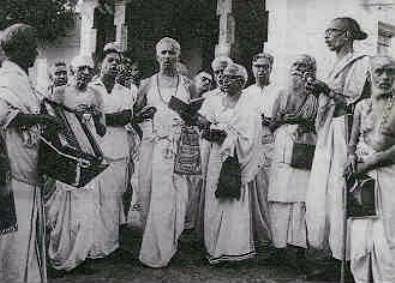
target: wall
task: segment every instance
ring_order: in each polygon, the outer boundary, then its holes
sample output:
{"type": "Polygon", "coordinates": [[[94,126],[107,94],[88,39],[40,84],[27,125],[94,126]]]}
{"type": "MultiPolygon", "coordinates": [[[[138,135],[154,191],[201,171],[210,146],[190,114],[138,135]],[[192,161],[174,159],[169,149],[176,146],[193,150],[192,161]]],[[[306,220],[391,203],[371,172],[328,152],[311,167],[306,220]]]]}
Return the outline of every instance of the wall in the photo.
{"type": "Polygon", "coordinates": [[[68,36],[59,38],[56,42],[42,46],[39,51],[39,56],[36,61],[35,65],[30,71],[30,75],[32,79],[35,84],[38,91],[43,92],[47,89],[49,81],[48,80],[48,72],[51,65],[56,61],[60,60],[64,61],[69,65],[72,59],[80,53],[80,26],[81,20],[79,16],[76,16],[75,26],[73,30],[69,32],[68,36]]]}
{"type": "Polygon", "coordinates": [[[363,30],[369,34],[368,40],[355,43],[355,50],[375,55],[377,48],[378,24],[379,20],[389,24],[395,25],[395,5],[394,1],[384,0],[377,1],[367,0],[333,0],[329,1],[323,0],[266,0],[266,6],[269,13],[268,41],[265,46],[265,50],[271,52],[275,57],[275,68],[272,79],[284,84],[286,80],[286,75],[292,59],[295,55],[302,53],[306,53],[313,56],[317,59],[318,69],[318,76],[322,78],[328,73],[333,63],[334,58],[333,53],[329,52],[324,42],[324,32],[327,25],[334,17],[347,16],[355,18],[360,24],[363,30]]]}

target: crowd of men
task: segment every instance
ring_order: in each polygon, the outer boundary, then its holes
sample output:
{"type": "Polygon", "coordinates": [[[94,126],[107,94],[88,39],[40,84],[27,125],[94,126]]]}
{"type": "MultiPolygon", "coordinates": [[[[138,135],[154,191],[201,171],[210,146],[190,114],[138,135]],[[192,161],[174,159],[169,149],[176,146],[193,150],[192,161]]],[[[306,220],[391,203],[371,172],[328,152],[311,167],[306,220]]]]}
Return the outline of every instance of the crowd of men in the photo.
{"type": "MultiPolygon", "coordinates": [[[[209,264],[247,260],[256,256],[262,246],[274,247],[273,259],[286,264],[291,252],[299,257],[297,264],[312,277],[323,276],[329,267],[340,270],[340,262],[348,261],[355,282],[395,282],[395,194],[392,187],[395,182],[395,60],[388,56],[368,56],[354,51],[353,43],[368,36],[354,19],[345,17],[332,20],[325,31],[324,41],[337,60],[325,81],[316,78],[317,64],[313,57],[306,54],[296,55],[289,69],[287,84],[279,85],[270,79],[275,59],[270,53],[260,53],[251,58],[255,83],[246,88],[248,73],[246,68],[225,57],[216,57],[212,63],[212,71],[202,71],[192,79],[188,78],[179,62],[181,47],[177,41],[168,37],[163,38],[155,45],[159,71],[150,77],[140,81],[137,63],[125,58],[116,43],[109,43],[104,47],[102,61],[96,66],[89,56],[76,56],[70,66],[61,61],[55,62],[50,71],[51,84],[46,94],[35,91],[28,77],[28,69],[33,66],[38,52],[34,28],[24,24],[15,24],[4,30],[1,46],[5,56],[0,69],[0,121],[2,137],[2,152],[0,201],[2,206],[0,224],[0,282],[47,282],[47,264],[56,270],[71,271],[87,260],[107,257],[119,248],[119,226],[126,224],[139,227],[142,233],[139,260],[145,266],[152,268],[167,267],[177,251],[179,238],[185,230],[193,229],[197,238],[203,242],[209,264]],[[39,175],[39,148],[44,131],[61,132],[64,127],[58,117],[42,112],[43,98],[77,112],[101,149],[107,168],[81,188],[39,175]],[[370,214],[350,215],[351,205],[349,191],[367,193],[373,181],[373,210],[370,214]],[[309,261],[327,263],[324,269],[306,270],[309,261]]],[[[360,197],[361,207],[366,197],[360,197]]]]}

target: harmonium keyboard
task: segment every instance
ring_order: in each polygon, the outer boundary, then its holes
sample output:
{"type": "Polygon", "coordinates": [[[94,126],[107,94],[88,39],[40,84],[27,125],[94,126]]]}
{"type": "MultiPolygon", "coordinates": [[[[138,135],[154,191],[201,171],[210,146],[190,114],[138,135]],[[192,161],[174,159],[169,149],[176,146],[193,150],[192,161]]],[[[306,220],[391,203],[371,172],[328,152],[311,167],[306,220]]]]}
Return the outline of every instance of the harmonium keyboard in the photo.
{"type": "Polygon", "coordinates": [[[42,113],[56,116],[61,122],[63,127],[60,131],[54,132],[48,129],[43,131],[41,138],[39,157],[39,167],[40,173],[62,182],[78,188],[83,187],[96,177],[109,166],[103,162],[103,154],[94,136],[91,132],[83,118],[76,112],[60,104],[44,99],[41,109],[42,113]]]}

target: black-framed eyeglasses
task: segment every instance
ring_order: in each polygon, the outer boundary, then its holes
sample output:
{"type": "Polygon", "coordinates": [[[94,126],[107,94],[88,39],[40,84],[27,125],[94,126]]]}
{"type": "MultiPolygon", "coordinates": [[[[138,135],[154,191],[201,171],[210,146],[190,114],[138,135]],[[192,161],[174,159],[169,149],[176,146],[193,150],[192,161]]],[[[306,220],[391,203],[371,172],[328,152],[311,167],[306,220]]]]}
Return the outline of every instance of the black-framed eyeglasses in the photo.
{"type": "Polygon", "coordinates": [[[347,31],[338,29],[333,28],[329,28],[331,29],[327,29],[324,33],[324,35],[328,37],[336,35],[337,36],[341,35],[347,31]]]}

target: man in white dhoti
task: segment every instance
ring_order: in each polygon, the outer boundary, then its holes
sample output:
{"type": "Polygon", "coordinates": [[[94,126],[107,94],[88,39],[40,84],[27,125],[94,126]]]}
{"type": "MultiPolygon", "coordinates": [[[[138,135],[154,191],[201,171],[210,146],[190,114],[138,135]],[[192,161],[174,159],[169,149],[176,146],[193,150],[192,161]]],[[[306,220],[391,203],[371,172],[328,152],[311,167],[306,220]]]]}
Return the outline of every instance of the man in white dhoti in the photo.
{"type": "Polygon", "coordinates": [[[248,98],[252,106],[256,109],[257,115],[262,116],[261,140],[259,153],[261,158],[260,163],[260,170],[256,177],[256,191],[251,192],[251,197],[253,212],[253,221],[254,237],[255,241],[266,242],[271,239],[270,232],[270,221],[268,204],[267,199],[267,194],[273,150],[273,135],[268,124],[272,115],[272,106],[277,93],[274,83],[270,81],[270,76],[273,68],[274,58],[270,53],[257,53],[252,60],[252,69],[255,80],[254,84],[245,89],[244,93],[248,98]]]}
{"type": "MultiPolygon", "coordinates": [[[[100,201],[99,189],[96,178],[83,188],[76,188],[59,181],[56,182],[56,188],[46,203],[46,209],[49,234],[49,240],[48,255],[52,267],[57,270],[69,271],[75,268],[86,260],[89,256],[91,248],[94,242],[96,232],[96,221],[100,220],[99,209],[99,199],[100,201]]],[[[89,56],[78,56],[72,60],[71,66],[75,76],[71,84],[61,90],[55,89],[53,100],[69,108],[79,112],[83,117],[85,124],[96,138],[105,134],[105,128],[102,110],[103,105],[102,98],[95,92],[87,87],[93,76],[93,70],[94,66],[93,61],[89,56]]]]}
{"type": "Polygon", "coordinates": [[[127,171],[130,147],[128,142],[127,131],[125,127],[132,120],[133,99],[130,94],[130,90],[115,82],[118,74],[121,57],[120,48],[117,43],[108,43],[104,48],[104,56],[101,66],[100,77],[90,83],[89,88],[96,92],[103,102],[103,113],[105,114],[106,126],[106,134],[99,140],[99,144],[103,152],[104,158],[110,165],[102,174],[98,176],[98,183],[100,195],[99,223],[97,227],[95,241],[89,255],[93,258],[99,258],[107,256],[119,247],[119,225],[126,222],[126,217],[123,209],[122,196],[126,189],[129,181],[127,171]]]}
{"type": "MultiPolygon", "coordinates": [[[[196,231],[199,237],[203,238],[204,220],[204,201],[205,197],[204,188],[205,188],[204,183],[205,181],[204,176],[206,176],[208,158],[211,145],[207,140],[201,139],[200,145],[201,157],[201,164],[203,176],[203,181],[202,188],[198,197],[198,207],[195,225],[196,231]]],[[[216,88],[212,90],[202,93],[202,97],[205,98],[212,96],[218,95],[222,93],[221,89],[223,81],[223,73],[226,67],[233,62],[229,57],[225,56],[218,56],[212,61],[211,65],[214,75],[214,79],[216,84],[216,88]]]]}
{"type": "Polygon", "coordinates": [[[254,179],[258,171],[259,156],[257,152],[261,125],[260,118],[252,108],[246,96],[242,92],[248,77],[245,68],[236,64],[231,64],[224,70],[223,85],[223,93],[207,97],[199,113],[208,121],[202,136],[210,142],[210,148],[205,186],[204,240],[209,262],[213,264],[226,261],[238,261],[251,258],[255,255],[252,226],[250,193],[255,185],[254,179]]]}
{"type": "Polygon", "coordinates": [[[303,259],[304,251],[307,247],[305,217],[305,193],[308,185],[310,174],[309,164],[303,164],[308,158],[311,166],[312,155],[308,156],[308,147],[313,154],[316,137],[314,127],[318,103],[316,98],[306,87],[305,73],[315,77],[316,65],[315,59],[308,55],[300,55],[295,58],[290,69],[288,88],[280,92],[273,106],[273,113],[272,130],[274,130],[274,148],[270,182],[268,193],[268,199],[270,207],[271,231],[273,246],[277,248],[279,259],[286,261],[289,250],[285,249],[289,246],[295,249],[299,259],[303,259]],[[296,148],[297,143],[304,147],[296,148]],[[294,160],[298,158],[304,160],[294,160]]]}
{"type": "Polygon", "coordinates": [[[394,190],[395,178],[395,110],[394,106],[395,92],[395,61],[392,57],[380,56],[371,58],[372,97],[361,101],[356,107],[353,126],[348,153],[349,166],[347,170],[357,177],[367,175],[375,180],[377,217],[371,217],[351,218],[349,225],[349,254],[351,262],[351,270],[356,283],[362,283],[372,282],[379,283],[386,283],[395,282],[395,194],[394,190]]]}
{"type": "Polygon", "coordinates": [[[6,150],[11,173],[11,180],[3,180],[0,193],[1,205],[4,210],[8,204],[10,215],[1,214],[0,241],[0,282],[17,282],[34,283],[47,281],[46,268],[45,227],[40,179],[38,173],[38,159],[39,137],[41,125],[50,126],[59,126],[56,119],[47,115],[39,115],[41,98],[37,96],[28,77],[28,69],[33,66],[37,53],[37,46],[35,33],[32,27],[24,24],[16,24],[5,29],[1,43],[6,56],[0,71],[0,120],[2,135],[5,145],[2,150],[6,150]],[[4,219],[16,214],[16,222],[3,223],[4,219]],[[10,202],[4,202],[3,198],[7,195],[11,196],[10,202]]]}
{"type": "Polygon", "coordinates": [[[146,222],[141,246],[139,259],[144,265],[154,268],[166,267],[177,250],[179,238],[184,229],[184,224],[188,199],[188,185],[186,176],[175,173],[175,160],[178,149],[181,131],[185,124],[178,113],[169,108],[168,104],[171,98],[175,97],[184,102],[189,104],[191,83],[187,78],[179,74],[176,68],[180,53],[180,44],[172,38],[165,37],[158,42],[156,46],[157,60],[159,64],[159,72],[142,82],[142,86],[138,98],[138,103],[156,108],[157,112],[153,118],[140,124],[143,130],[143,137],[140,150],[139,181],[140,191],[144,191],[146,198],[142,200],[143,212],[146,216],[146,222]]]}
{"type": "MultiPolygon", "coordinates": [[[[336,18],[329,25],[325,33],[325,41],[329,49],[336,53],[337,61],[327,79],[326,84],[318,80],[312,80],[310,84],[315,93],[320,93],[318,98],[319,104],[316,122],[317,138],[317,143],[311,172],[311,176],[306,196],[306,219],[309,244],[314,248],[325,249],[329,248],[334,259],[341,260],[343,255],[343,220],[344,212],[342,207],[343,199],[343,191],[345,187],[345,180],[343,176],[343,169],[347,159],[346,121],[347,109],[359,100],[367,89],[366,76],[369,63],[368,56],[355,53],[353,47],[354,40],[364,40],[368,35],[361,30],[359,25],[353,18],[336,18]]],[[[333,262],[332,266],[337,265],[333,262]]]]}

